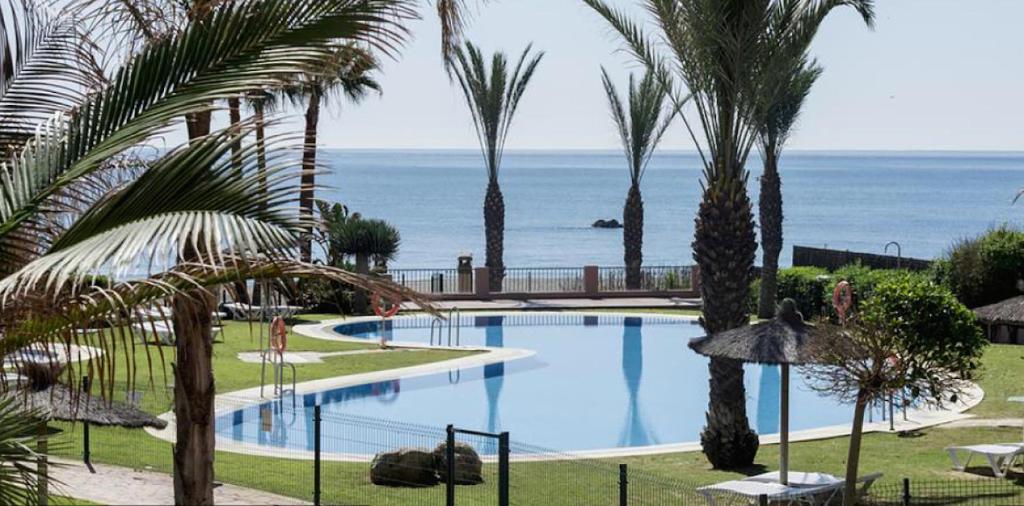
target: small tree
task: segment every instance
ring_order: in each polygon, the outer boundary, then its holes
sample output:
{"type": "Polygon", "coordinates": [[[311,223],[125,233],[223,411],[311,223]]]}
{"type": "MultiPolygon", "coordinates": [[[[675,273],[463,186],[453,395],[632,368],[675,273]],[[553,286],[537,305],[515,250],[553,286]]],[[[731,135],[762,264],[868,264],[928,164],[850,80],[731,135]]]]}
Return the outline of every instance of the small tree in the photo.
{"type": "MultiPolygon", "coordinates": [[[[907,275],[886,280],[877,286],[872,297],[863,302],[860,312],[845,329],[824,340],[817,354],[819,365],[808,368],[812,387],[855,404],[846,475],[847,484],[856,484],[865,412],[871,401],[881,399],[896,391],[906,392],[911,400],[936,405],[956,401],[978,369],[986,341],[971,312],[947,289],[920,277],[907,275]]],[[[845,492],[844,504],[855,504],[856,487],[850,485],[845,492]]]]}

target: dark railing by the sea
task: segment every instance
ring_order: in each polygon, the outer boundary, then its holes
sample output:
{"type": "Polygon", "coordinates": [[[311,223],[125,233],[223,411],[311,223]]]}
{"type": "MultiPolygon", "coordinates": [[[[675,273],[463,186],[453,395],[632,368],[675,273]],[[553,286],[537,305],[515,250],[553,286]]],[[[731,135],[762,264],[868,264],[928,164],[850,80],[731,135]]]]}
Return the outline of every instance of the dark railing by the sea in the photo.
{"type": "Polygon", "coordinates": [[[446,269],[394,269],[388,273],[393,281],[410,289],[444,299],[490,298],[499,296],[503,298],[620,297],[653,296],[696,297],[698,290],[698,272],[695,266],[642,266],[638,286],[628,287],[625,267],[584,266],[579,267],[518,267],[506,268],[498,290],[492,289],[489,282],[489,269],[485,267],[474,268],[470,267],[446,269]]]}

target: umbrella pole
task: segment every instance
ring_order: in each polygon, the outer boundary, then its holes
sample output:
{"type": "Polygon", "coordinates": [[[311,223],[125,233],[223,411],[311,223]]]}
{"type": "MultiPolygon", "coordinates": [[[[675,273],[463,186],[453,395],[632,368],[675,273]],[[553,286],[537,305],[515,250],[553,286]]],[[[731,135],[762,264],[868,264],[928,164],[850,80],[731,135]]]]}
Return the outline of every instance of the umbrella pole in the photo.
{"type": "Polygon", "coordinates": [[[789,364],[782,363],[781,368],[780,416],[780,483],[784,485],[788,485],[789,450],[789,374],[789,364]]]}

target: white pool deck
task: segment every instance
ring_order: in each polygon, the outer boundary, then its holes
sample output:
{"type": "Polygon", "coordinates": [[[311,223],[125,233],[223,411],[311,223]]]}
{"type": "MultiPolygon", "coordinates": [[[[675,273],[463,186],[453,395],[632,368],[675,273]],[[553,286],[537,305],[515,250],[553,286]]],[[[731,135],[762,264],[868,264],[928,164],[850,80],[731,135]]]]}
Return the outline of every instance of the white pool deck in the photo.
{"type": "MultiPolygon", "coordinates": [[[[394,342],[395,347],[470,350],[482,352],[470,356],[415,366],[302,382],[297,384],[296,391],[298,395],[370,383],[387,381],[448,371],[452,369],[478,366],[533,356],[535,352],[523,349],[475,347],[432,347],[419,343],[394,342]]],[[[974,384],[956,403],[941,407],[927,407],[908,410],[905,421],[899,411],[893,426],[893,432],[910,431],[973,418],[967,411],[983,400],[984,392],[974,384]]],[[[512,456],[512,460],[540,460],[578,457],[614,457],[702,451],[699,441],[637,447],[615,448],[523,457],[512,456]]],[[[322,321],[314,324],[296,325],[293,331],[312,338],[336,341],[366,342],[367,340],[340,335],[332,330],[337,325],[379,320],[376,316],[322,321]]],[[[299,459],[312,459],[312,452],[269,447],[218,439],[218,450],[257,455],[299,459]]],[[[260,404],[272,399],[260,396],[260,387],[255,387],[216,396],[217,417],[249,406],[260,404]]],[[[846,436],[852,431],[849,423],[791,432],[790,442],[810,441],[846,436]]],[[[164,430],[146,429],[153,436],[173,442],[175,431],[173,413],[160,415],[170,423],[164,430]]],[[[324,460],[351,461],[366,461],[372,456],[344,454],[324,454],[324,460]]],[[[865,422],[864,432],[890,432],[890,421],[865,422]]],[[[778,444],[778,434],[760,435],[761,444],[778,444]]],[[[523,311],[495,311],[488,314],[497,315],[523,314],[523,311]]],[[[651,314],[623,312],[619,314],[630,316],[648,316],[651,314]]],[[[676,316],[681,319],[694,320],[693,316],[676,316]]],[[[702,413],[706,406],[693,406],[702,413]]]]}

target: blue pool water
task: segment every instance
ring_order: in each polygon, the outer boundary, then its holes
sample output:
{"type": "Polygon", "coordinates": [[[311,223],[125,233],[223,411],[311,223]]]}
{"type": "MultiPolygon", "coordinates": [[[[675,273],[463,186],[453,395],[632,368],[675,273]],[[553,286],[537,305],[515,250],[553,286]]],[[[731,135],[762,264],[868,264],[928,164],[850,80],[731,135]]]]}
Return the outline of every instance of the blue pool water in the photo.
{"type": "MultiPolygon", "coordinates": [[[[243,442],[300,450],[312,450],[312,405],[321,404],[327,419],[331,413],[384,419],[442,427],[450,423],[460,427],[494,432],[510,431],[514,439],[550,449],[576,451],[698,441],[707,402],[707,359],[692,352],[686,342],[703,333],[700,326],[689,320],[656,316],[639,318],[613,315],[589,316],[560,313],[462,317],[461,344],[535,350],[536,354],[528,358],[379,383],[342,388],[299,397],[293,410],[290,402],[254,406],[218,418],[218,437],[243,442]]],[[[775,366],[747,366],[745,375],[748,415],[759,434],[778,432],[779,370],[775,366]]],[[[850,422],[853,409],[811,391],[796,371],[792,382],[792,431],[850,422]]],[[[397,341],[426,343],[429,339],[429,318],[398,318],[393,327],[385,330],[387,338],[397,341]]],[[[337,332],[367,339],[380,339],[379,323],[338,326],[337,332]]],[[[326,440],[325,452],[364,453],[343,437],[326,440]]]]}

